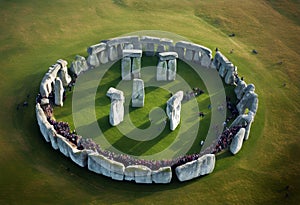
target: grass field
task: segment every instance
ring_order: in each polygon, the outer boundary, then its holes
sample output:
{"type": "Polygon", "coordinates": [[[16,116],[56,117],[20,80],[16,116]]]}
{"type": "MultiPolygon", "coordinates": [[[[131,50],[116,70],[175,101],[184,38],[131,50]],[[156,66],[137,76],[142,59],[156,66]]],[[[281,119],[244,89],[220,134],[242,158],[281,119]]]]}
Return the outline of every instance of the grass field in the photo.
{"type": "Polygon", "coordinates": [[[300,148],[298,124],[300,121],[300,85],[299,81],[300,37],[300,5],[298,1],[255,0],[251,1],[222,0],[208,1],[185,0],[179,1],[143,1],[131,0],[97,1],[93,0],[77,1],[50,1],[18,0],[10,1],[0,0],[0,63],[1,67],[0,96],[0,147],[1,151],[0,164],[0,204],[159,204],[298,204],[300,197],[300,165],[298,157],[300,148]],[[35,119],[34,106],[35,97],[42,77],[50,65],[60,58],[71,62],[77,53],[86,56],[86,48],[100,40],[117,36],[139,30],[163,30],[176,33],[213,50],[217,47],[237,66],[240,75],[245,77],[246,83],[254,83],[259,97],[259,109],[252,128],[250,138],[244,145],[242,151],[234,157],[227,154],[219,156],[213,174],[185,183],[174,182],[168,185],[139,185],[132,183],[115,181],[92,173],[77,166],[58,152],[54,151],[42,138],[35,119]],[[29,107],[16,110],[17,104],[26,100],[29,93],[29,107]],[[229,39],[228,34],[234,32],[236,36],[229,39]],[[258,51],[257,56],[251,53],[252,48],[258,51]],[[289,196],[285,197],[287,184],[289,196]],[[230,49],[234,49],[233,53],[229,54],[230,49]]]}

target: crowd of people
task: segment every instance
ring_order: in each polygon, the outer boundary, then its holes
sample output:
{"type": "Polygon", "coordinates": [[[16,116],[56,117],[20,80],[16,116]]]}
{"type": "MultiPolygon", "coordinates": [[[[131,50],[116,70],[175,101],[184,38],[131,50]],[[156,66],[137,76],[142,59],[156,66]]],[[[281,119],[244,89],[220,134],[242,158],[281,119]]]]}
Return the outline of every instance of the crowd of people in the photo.
{"type": "MultiPolygon", "coordinates": [[[[43,105],[42,107],[45,113],[50,124],[53,125],[58,134],[64,137],[70,142],[76,146],[80,150],[87,149],[85,150],[90,150],[106,157],[111,160],[113,160],[121,163],[125,166],[134,165],[143,165],[148,167],[153,170],[156,170],[162,167],[170,166],[174,169],[179,166],[192,161],[196,160],[200,157],[206,154],[215,154],[227,148],[230,144],[233,138],[242,126],[235,126],[229,129],[227,127],[218,138],[208,147],[202,152],[188,155],[181,156],[173,159],[151,160],[140,159],[130,155],[112,152],[112,151],[101,148],[99,144],[95,143],[92,139],[88,138],[84,138],[78,135],[75,130],[71,131],[69,124],[66,122],[57,122],[53,117],[54,93],[52,92],[48,96],[49,104],[43,105]]],[[[199,96],[205,92],[199,88],[193,88],[192,91],[187,91],[184,96],[184,100],[189,100],[194,97],[199,96]]],[[[232,113],[228,120],[227,118],[228,122],[231,118],[238,116],[238,112],[236,108],[229,98],[227,96],[226,101],[228,110],[232,113]]],[[[77,76],[72,76],[72,81],[68,87],[70,92],[75,84],[77,76]]],[[[36,100],[37,103],[41,103],[43,97],[38,93],[36,100]]],[[[198,116],[204,117],[204,113],[200,112],[198,116]]]]}

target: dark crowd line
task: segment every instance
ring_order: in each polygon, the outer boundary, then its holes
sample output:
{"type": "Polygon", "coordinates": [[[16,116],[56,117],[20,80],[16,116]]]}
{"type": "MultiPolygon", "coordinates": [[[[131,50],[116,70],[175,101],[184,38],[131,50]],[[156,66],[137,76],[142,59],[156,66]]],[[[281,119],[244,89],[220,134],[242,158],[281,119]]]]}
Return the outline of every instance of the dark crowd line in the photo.
{"type": "MultiPolygon", "coordinates": [[[[45,113],[47,117],[48,122],[53,126],[57,133],[64,137],[71,143],[76,146],[77,150],[84,150],[82,149],[90,150],[106,157],[111,160],[113,160],[121,163],[125,166],[134,165],[143,165],[153,170],[156,170],[162,167],[170,166],[173,170],[177,167],[186,163],[196,160],[200,157],[206,154],[216,154],[221,151],[227,148],[230,144],[232,140],[235,135],[239,130],[242,126],[235,126],[230,129],[226,128],[217,140],[214,141],[211,146],[207,148],[202,152],[178,157],[173,159],[153,160],[138,159],[133,156],[125,154],[121,154],[117,153],[107,150],[103,149],[91,139],[83,137],[77,134],[75,130],[72,130],[67,122],[56,121],[53,116],[54,96],[54,92],[51,92],[48,97],[49,103],[41,106],[45,113]]],[[[184,100],[189,100],[194,97],[198,96],[204,93],[204,91],[198,88],[194,88],[191,92],[186,92],[184,96],[184,100]]],[[[232,118],[237,116],[238,112],[236,108],[232,102],[231,104],[230,98],[226,98],[227,106],[232,115],[229,117],[228,121],[232,118]]],[[[75,84],[77,76],[75,74],[72,81],[68,87],[69,92],[75,84]]],[[[44,97],[38,94],[36,98],[36,103],[41,103],[44,97]]],[[[66,96],[64,91],[64,101],[66,96]]]]}

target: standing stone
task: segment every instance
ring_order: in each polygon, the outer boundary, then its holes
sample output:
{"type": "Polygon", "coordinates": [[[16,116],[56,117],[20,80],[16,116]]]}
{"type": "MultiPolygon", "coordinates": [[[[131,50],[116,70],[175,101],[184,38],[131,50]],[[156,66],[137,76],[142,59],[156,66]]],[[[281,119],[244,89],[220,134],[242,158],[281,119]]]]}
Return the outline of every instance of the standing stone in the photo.
{"type": "Polygon", "coordinates": [[[167,61],[159,61],[157,67],[156,77],[157,81],[166,81],[167,79],[167,71],[168,67],[167,65],[167,61]]]}
{"type": "Polygon", "coordinates": [[[107,91],[107,96],[110,97],[111,101],[111,105],[110,112],[109,121],[112,126],[115,126],[122,122],[124,117],[124,104],[125,100],[123,92],[112,87],[107,91]]]}
{"type": "Polygon", "coordinates": [[[144,83],[142,79],[133,79],[133,83],[132,96],[132,107],[144,107],[145,92],[144,91],[144,83]]]}
{"type": "Polygon", "coordinates": [[[251,111],[250,110],[248,114],[243,114],[238,116],[232,123],[230,127],[232,127],[236,125],[246,126],[245,129],[245,131],[244,140],[248,140],[249,136],[252,123],[253,123],[255,114],[251,111]]]}
{"type": "Polygon", "coordinates": [[[237,67],[232,64],[230,64],[230,65],[227,69],[227,73],[225,77],[225,83],[228,84],[234,84],[237,72],[237,67]]]}
{"type": "Polygon", "coordinates": [[[176,77],[177,63],[178,54],[175,52],[163,52],[158,54],[159,58],[159,62],[157,66],[157,79],[158,81],[163,80],[175,80],[176,77]]]}
{"type": "Polygon", "coordinates": [[[158,54],[162,52],[166,52],[164,51],[166,50],[164,45],[159,44],[157,48],[157,52],[156,50],[157,54],[158,54]]]}
{"type": "Polygon", "coordinates": [[[194,52],[193,50],[186,48],[185,59],[189,61],[192,61],[193,60],[194,52]]]}
{"type": "Polygon", "coordinates": [[[69,74],[68,73],[67,62],[63,60],[58,60],[57,62],[62,66],[58,74],[59,74],[59,76],[63,84],[63,86],[68,86],[68,85],[71,81],[72,80],[69,74]]]}
{"type": "Polygon", "coordinates": [[[201,65],[207,68],[209,68],[211,64],[211,55],[207,55],[205,52],[203,55],[202,53],[201,61],[201,65]]]}
{"type": "Polygon", "coordinates": [[[178,181],[185,181],[193,179],[203,175],[209,174],[213,172],[215,165],[215,155],[213,154],[207,154],[202,156],[196,160],[189,162],[180,166],[176,167],[175,171],[178,179],[180,180],[178,181]]]}
{"type": "Polygon", "coordinates": [[[257,110],[258,104],[258,96],[255,92],[254,94],[255,88],[256,87],[252,84],[249,84],[245,89],[245,93],[240,101],[236,106],[239,112],[239,114],[244,114],[246,109],[253,112],[255,114],[257,110]]]}
{"type": "Polygon", "coordinates": [[[179,91],[173,95],[167,102],[166,113],[170,121],[170,128],[172,131],[176,129],[180,122],[181,102],[183,98],[183,91],[179,91]]]}
{"type": "Polygon", "coordinates": [[[75,60],[72,62],[70,70],[77,75],[81,74],[80,73],[85,71],[89,69],[88,68],[87,62],[85,58],[79,55],[76,55],[75,60]]]}
{"type": "Polygon", "coordinates": [[[193,60],[195,63],[200,63],[201,56],[201,52],[199,51],[195,51],[194,55],[193,60]]]}
{"type": "Polygon", "coordinates": [[[100,44],[93,45],[88,48],[87,51],[89,55],[87,59],[87,64],[88,62],[89,67],[94,68],[99,66],[100,64],[99,58],[100,60],[99,56],[98,58],[99,53],[105,50],[106,48],[106,43],[98,43],[100,44]]]}
{"type": "Polygon", "coordinates": [[[141,58],[139,57],[137,58],[132,58],[133,62],[132,63],[132,72],[133,78],[140,78],[141,76],[141,58]]]}
{"type": "Polygon", "coordinates": [[[152,181],[156,183],[170,183],[172,178],[172,171],[171,167],[162,167],[157,170],[153,171],[152,172],[152,181]]]}
{"type": "Polygon", "coordinates": [[[231,153],[235,155],[236,154],[239,152],[242,147],[244,137],[245,133],[245,128],[241,128],[238,132],[233,138],[232,143],[230,145],[230,149],[231,153]]]}
{"type": "Polygon", "coordinates": [[[55,81],[55,104],[62,107],[63,105],[63,98],[64,88],[61,80],[59,80],[61,79],[57,77],[55,81]]]}
{"type": "Polygon", "coordinates": [[[227,68],[226,64],[221,64],[219,70],[219,75],[223,78],[224,78],[227,72],[227,68]]]}
{"type": "Polygon", "coordinates": [[[175,80],[176,76],[177,68],[177,60],[175,59],[171,60],[169,60],[168,65],[168,80],[173,81],[171,80],[175,80]]]}
{"type": "Polygon", "coordinates": [[[110,61],[114,61],[118,59],[118,55],[117,46],[113,45],[111,47],[110,45],[108,49],[109,53],[109,59],[110,61]]]}
{"type": "Polygon", "coordinates": [[[238,100],[239,98],[239,101],[242,97],[244,93],[244,90],[247,86],[248,85],[244,82],[246,81],[244,81],[239,78],[238,77],[237,84],[237,85],[234,90],[235,93],[238,100]]]}
{"type": "Polygon", "coordinates": [[[123,57],[122,60],[122,80],[131,80],[131,58],[129,57],[123,57]]]}
{"type": "Polygon", "coordinates": [[[98,56],[100,63],[104,64],[108,63],[109,59],[108,60],[108,55],[107,50],[104,50],[100,52],[99,51],[98,56]]]}

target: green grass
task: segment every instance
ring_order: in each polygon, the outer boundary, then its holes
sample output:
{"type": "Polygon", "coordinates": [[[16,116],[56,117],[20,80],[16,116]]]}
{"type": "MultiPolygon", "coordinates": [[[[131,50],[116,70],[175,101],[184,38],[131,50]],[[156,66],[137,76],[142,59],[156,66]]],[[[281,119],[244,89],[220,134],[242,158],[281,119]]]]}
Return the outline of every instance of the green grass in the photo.
{"type": "Polygon", "coordinates": [[[8,1],[1,0],[0,5],[0,62],[1,66],[0,97],[0,147],[2,153],[0,159],[0,204],[7,204],[164,204],[168,203],[191,204],[298,204],[300,183],[299,176],[300,166],[298,158],[300,149],[298,125],[300,121],[299,103],[300,99],[299,84],[300,35],[299,18],[295,17],[299,14],[299,5],[298,1],[252,1],[219,0],[213,1],[165,1],[137,1],[133,0],[115,1],[46,1],[22,0],[8,1]],[[244,144],[241,152],[233,157],[227,154],[219,156],[214,172],[207,176],[185,183],[174,182],[168,185],[153,185],[147,186],[124,182],[117,182],[102,176],[97,175],[79,167],[56,151],[42,139],[36,123],[33,105],[40,81],[50,65],[60,58],[70,61],[78,54],[86,56],[86,48],[100,40],[143,29],[152,30],[166,30],[186,37],[213,50],[216,46],[238,66],[239,75],[244,76],[247,83],[254,83],[259,97],[259,109],[252,128],[250,138],[244,144]],[[29,107],[16,110],[16,105],[24,101],[30,92],[29,107]],[[290,184],[290,195],[286,200],[283,188],[290,184]],[[234,32],[237,37],[229,38],[227,32],[234,32]],[[250,54],[253,48],[260,52],[256,55],[250,54]],[[282,87],[282,83],[287,83],[287,87],[282,87]],[[228,54],[233,47],[234,53],[228,54]],[[283,64],[277,65],[280,60],[283,64]]]}

